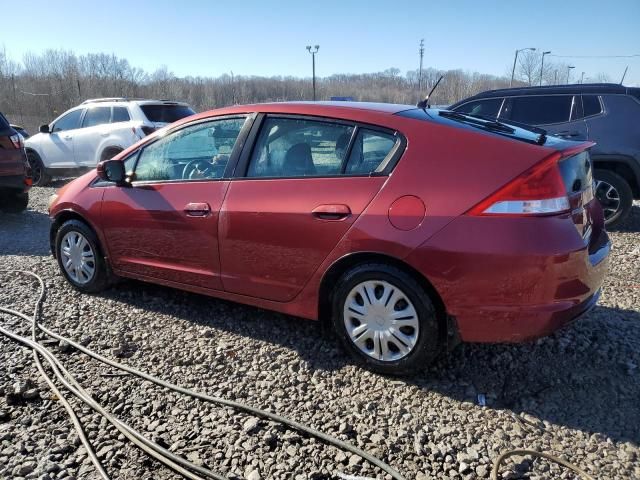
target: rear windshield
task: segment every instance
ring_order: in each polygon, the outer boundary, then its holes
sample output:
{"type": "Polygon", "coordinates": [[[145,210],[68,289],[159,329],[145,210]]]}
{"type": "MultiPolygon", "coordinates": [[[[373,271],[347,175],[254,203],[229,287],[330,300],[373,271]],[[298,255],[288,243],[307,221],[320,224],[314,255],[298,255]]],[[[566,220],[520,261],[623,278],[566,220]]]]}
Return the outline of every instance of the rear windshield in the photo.
{"type": "Polygon", "coordinates": [[[194,114],[196,113],[189,107],[181,105],[159,105],[141,105],[140,107],[147,118],[152,122],[158,122],[171,123],[194,114]]]}

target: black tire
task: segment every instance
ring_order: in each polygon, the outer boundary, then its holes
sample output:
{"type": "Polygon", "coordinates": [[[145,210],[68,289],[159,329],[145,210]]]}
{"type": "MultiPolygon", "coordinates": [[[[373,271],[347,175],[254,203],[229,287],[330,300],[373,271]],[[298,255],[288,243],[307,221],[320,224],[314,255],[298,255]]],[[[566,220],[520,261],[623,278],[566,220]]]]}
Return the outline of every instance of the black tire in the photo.
{"type": "Polygon", "coordinates": [[[52,177],[47,171],[40,157],[36,152],[32,151],[28,151],[27,154],[29,164],[31,169],[31,173],[33,181],[33,186],[44,186],[48,185],[52,181],[52,177]]]}
{"type": "Polygon", "coordinates": [[[342,344],[354,359],[369,369],[382,374],[399,375],[406,375],[423,369],[435,359],[441,350],[440,327],[434,306],[429,296],[418,282],[410,275],[397,267],[382,263],[368,263],[357,266],[343,274],[338,281],[332,296],[332,320],[334,329],[342,344]],[[418,327],[417,339],[413,347],[406,356],[398,359],[385,361],[374,358],[361,350],[354,342],[347,331],[344,315],[345,303],[353,289],[360,284],[367,281],[387,282],[392,287],[397,288],[409,299],[417,314],[418,320],[418,327]]]}
{"type": "Polygon", "coordinates": [[[95,293],[103,290],[110,284],[110,274],[97,238],[93,230],[84,223],[77,220],[70,220],[62,224],[56,233],[55,244],[56,257],[61,271],[66,280],[75,288],[80,291],[86,293],[95,293]],[[73,232],[78,233],[86,239],[93,253],[94,263],[93,261],[94,272],[91,278],[85,282],[81,282],[77,281],[68,273],[63,264],[66,258],[62,251],[62,244],[66,235],[73,232]]]}
{"type": "Polygon", "coordinates": [[[596,189],[596,196],[605,210],[605,224],[607,229],[613,229],[621,225],[627,218],[632,207],[633,199],[633,194],[630,186],[626,180],[615,172],[608,170],[594,170],[594,177],[598,186],[596,189]],[[614,194],[619,199],[613,204],[607,194],[608,189],[607,184],[615,190],[614,194]],[[612,208],[616,207],[613,212],[606,207],[612,208]]]}
{"type": "Polygon", "coordinates": [[[15,193],[5,193],[0,195],[0,210],[1,210],[7,213],[19,213],[27,209],[29,198],[27,192],[17,192],[15,193]]]}
{"type": "Polygon", "coordinates": [[[109,160],[116,156],[118,154],[123,151],[123,149],[115,147],[109,147],[102,152],[101,157],[101,161],[109,160]]]}

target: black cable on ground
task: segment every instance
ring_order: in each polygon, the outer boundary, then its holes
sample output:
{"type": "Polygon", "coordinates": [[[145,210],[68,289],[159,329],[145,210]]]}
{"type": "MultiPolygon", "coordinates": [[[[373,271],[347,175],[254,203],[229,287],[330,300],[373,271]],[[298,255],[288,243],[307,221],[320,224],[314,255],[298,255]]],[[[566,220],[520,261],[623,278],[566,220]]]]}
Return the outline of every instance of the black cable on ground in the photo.
{"type": "MultiPolygon", "coordinates": [[[[92,398],[78,383],[51,352],[36,341],[36,328],[51,337],[65,342],[80,351],[101,362],[134,375],[168,389],[205,401],[225,406],[286,425],[336,447],[350,452],[377,466],[396,480],[405,480],[401,474],[383,461],[356,447],[291,419],[238,402],[211,396],[184,388],[157,378],[133,368],[102,356],[63,336],[51,331],[39,323],[40,308],[45,296],[45,287],[42,278],[34,273],[25,271],[3,270],[4,273],[22,274],[31,276],[39,282],[40,292],[31,318],[24,314],[5,307],[0,307],[0,312],[15,316],[32,323],[32,339],[20,336],[0,326],[0,333],[34,350],[34,356],[42,355],[52,369],[57,379],[73,394],[103,416],[126,437],[138,446],[145,452],[181,474],[186,478],[197,480],[202,479],[184,468],[218,480],[226,480],[225,477],[190,462],[174,454],[148,439],[135,430],[111,415],[92,398]]],[[[87,450],[92,461],[104,478],[108,479],[90,445],[87,450]]],[[[50,386],[54,383],[43,369],[38,369],[50,386]]],[[[81,428],[74,422],[81,439],[87,440],[81,428]]],[[[72,410],[70,404],[68,410],[72,410]]]]}
{"type": "MultiPolygon", "coordinates": [[[[396,480],[405,480],[401,474],[381,460],[354,446],[295,421],[242,403],[211,396],[181,387],[102,356],[71,340],[48,329],[39,323],[41,308],[46,292],[44,283],[41,277],[32,272],[15,270],[0,270],[3,273],[28,275],[36,279],[40,287],[40,292],[31,317],[9,308],[0,306],[0,312],[20,318],[31,323],[31,339],[16,334],[0,326],[0,333],[33,350],[35,362],[38,370],[52,390],[58,397],[68,413],[83,445],[100,476],[105,480],[110,478],[100,463],[71,405],[58,389],[45,370],[38,355],[42,356],[51,368],[55,376],[66,389],[101,415],[126,437],[144,452],[190,480],[205,480],[193,472],[217,480],[229,480],[224,476],[190,462],[155,443],[130,426],[114,417],[91,397],[65,368],[54,354],[37,342],[36,331],[40,330],[50,337],[67,343],[78,350],[103,363],[132,374],[167,389],[208,402],[225,406],[286,425],[336,447],[359,456],[389,474],[396,480]]],[[[585,480],[594,480],[594,478],[578,467],[552,454],[525,449],[516,449],[502,453],[494,463],[490,480],[498,480],[499,467],[508,458],[516,455],[540,457],[561,465],[577,473],[585,480]]],[[[336,472],[343,478],[367,478],[346,475],[336,472]]]]}

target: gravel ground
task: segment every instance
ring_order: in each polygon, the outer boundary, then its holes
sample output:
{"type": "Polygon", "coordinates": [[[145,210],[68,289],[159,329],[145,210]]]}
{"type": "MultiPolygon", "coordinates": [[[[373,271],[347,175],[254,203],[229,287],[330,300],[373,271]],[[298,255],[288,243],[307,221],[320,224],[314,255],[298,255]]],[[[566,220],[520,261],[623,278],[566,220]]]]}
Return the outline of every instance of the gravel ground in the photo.
{"type": "MultiPolygon", "coordinates": [[[[127,280],[98,296],[81,295],[66,284],[48,253],[46,203],[54,188],[34,188],[28,213],[0,216],[0,267],[32,270],[44,277],[48,290],[43,319],[50,328],[85,344],[96,351],[183,386],[240,401],[287,416],[348,441],[379,456],[410,479],[443,478],[488,478],[493,460],[504,450],[522,447],[557,453],[601,479],[640,479],[640,206],[637,202],[626,228],[612,234],[614,246],[611,270],[599,305],[589,316],[551,337],[523,345],[463,345],[417,376],[401,379],[376,375],[352,365],[333,339],[322,338],[318,324],[224,301],[127,280]],[[478,405],[478,394],[485,394],[487,406],[478,405]]],[[[175,452],[233,478],[262,479],[338,478],[338,473],[383,478],[383,474],[363,460],[275,424],[180,396],[130,376],[114,376],[118,372],[54,342],[49,345],[93,396],[110,411],[175,452]]],[[[37,373],[29,351],[0,336],[0,478],[49,479],[97,478],[66,414],[37,373]]],[[[100,458],[113,479],[178,479],[178,475],[145,456],[104,420],[72,399],[100,458]]],[[[0,303],[29,313],[36,290],[32,280],[6,275],[0,278],[0,303]]],[[[503,478],[574,478],[546,461],[518,458],[503,470],[503,478]]],[[[28,330],[15,319],[2,317],[3,324],[27,336],[28,330]]]]}

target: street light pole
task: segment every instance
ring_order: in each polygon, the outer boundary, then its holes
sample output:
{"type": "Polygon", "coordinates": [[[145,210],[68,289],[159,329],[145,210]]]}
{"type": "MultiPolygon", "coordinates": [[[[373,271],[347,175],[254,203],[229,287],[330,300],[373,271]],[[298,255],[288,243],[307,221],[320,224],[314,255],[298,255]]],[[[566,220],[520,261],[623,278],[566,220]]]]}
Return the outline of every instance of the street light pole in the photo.
{"type": "Polygon", "coordinates": [[[581,79],[580,83],[583,84],[585,72],[583,71],[581,75],[581,79]]]}
{"type": "Polygon", "coordinates": [[[315,56],[319,49],[319,45],[315,45],[313,50],[311,45],[306,47],[306,48],[312,56],[312,75],[313,95],[313,101],[316,101],[316,87],[315,66],[315,56]]]}
{"type": "Polygon", "coordinates": [[[539,85],[541,86],[542,84],[543,77],[544,61],[544,56],[551,53],[551,51],[545,51],[542,53],[541,70],[540,77],[540,81],[539,85]]]}
{"type": "Polygon", "coordinates": [[[422,91],[422,87],[423,65],[423,58],[425,49],[424,48],[424,39],[421,39],[420,44],[419,53],[420,57],[419,72],[419,93],[423,92],[422,91]]]}
{"type": "Polygon", "coordinates": [[[567,69],[567,79],[566,84],[569,84],[570,73],[571,69],[573,69],[576,67],[574,66],[568,66],[567,69]]]}
{"type": "Polygon", "coordinates": [[[516,48],[515,54],[510,83],[510,87],[512,87],[514,78],[516,64],[519,52],[528,50],[533,51],[537,49],[533,47],[527,47],[529,48],[517,49],[516,48]]]}

